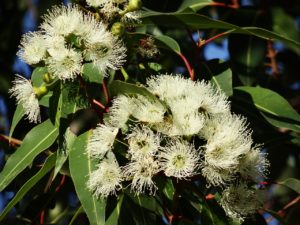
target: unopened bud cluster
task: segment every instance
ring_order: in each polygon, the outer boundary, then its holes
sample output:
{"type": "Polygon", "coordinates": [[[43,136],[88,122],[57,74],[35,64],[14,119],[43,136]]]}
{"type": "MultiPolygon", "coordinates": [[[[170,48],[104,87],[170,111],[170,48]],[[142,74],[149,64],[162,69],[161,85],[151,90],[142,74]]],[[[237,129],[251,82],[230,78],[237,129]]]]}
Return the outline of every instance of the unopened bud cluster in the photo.
{"type": "Polygon", "coordinates": [[[115,98],[109,112],[104,119],[104,124],[99,125],[90,136],[87,147],[88,154],[99,162],[98,168],[90,177],[88,184],[89,189],[94,192],[96,196],[106,197],[121,189],[123,183],[131,182],[131,190],[138,194],[143,193],[155,194],[157,187],[154,179],[159,176],[171,177],[178,181],[183,179],[188,180],[196,176],[203,176],[209,186],[217,186],[222,187],[223,193],[220,202],[229,216],[241,220],[246,216],[254,212],[259,206],[257,195],[258,191],[251,186],[264,177],[267,170],[268,164],[264,154],[260,152],[259,147],[252,142],[251,132],[247,127],[245,118],[231,113],[229,101],[225,95],[206,82],[196,82],[186,79],[179,75],[159,75],[148,79],[145,87],[152,95],[121,95],[115,98]],[[126,149],[125,159],[119,160],[117,147],[120,143],[126,149]],[[246,202],[250,205],[241,209],[246,202]],[[103,179],[104,174],[109,177],[103,179]],[[106,166],[108,161],[110,166],[106,166]]]}

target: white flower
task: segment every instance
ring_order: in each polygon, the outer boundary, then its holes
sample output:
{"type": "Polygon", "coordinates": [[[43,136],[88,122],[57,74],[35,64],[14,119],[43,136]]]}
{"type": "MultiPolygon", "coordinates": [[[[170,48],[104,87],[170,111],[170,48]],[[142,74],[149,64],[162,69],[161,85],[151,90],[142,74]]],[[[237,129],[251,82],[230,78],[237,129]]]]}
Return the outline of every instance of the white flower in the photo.
{"type": "Polygon", "coordinates": [[[56,58],[57,56],[58,58],[62,51],[65,51],[66,47],[66,45],[64,37],[56,35],[57,36],[52,36],[46,35],[45,37],[47,49],[48,54],[52,57],[56,58]]]}
{"type": "Polygon", "coordinates": [[[127,125],[126,124],[129,118],[132,113],[133,107],[132,103],[131,98],[127,97],[123,95],[119,95],[119,96],[115,98],[112,102],[112,106],[109,110],[108,116],[105,118],[105,122],[111,125],[112,126],[120,128],[123,130],[125,130],[127,129],[127,125]]]}
{"type": "Polygon", "coordinates": [[[56,49],[57,51],[56,52],[52,52],[52,57],[50,57],[46,60],[46,64],[48,68],[49,72],[50,72],[55,76],[62,80],[73,79],[75,79],[78,74],[80,74],[81,70],[82,57],[81,54],[73,49],[61,48],[63,49],[56,49]]]}
{"type": "Polygon", "coordinates": [[[50,10],[47,12],[49,13],[44,16],[44,21],[41,25],[42,30],[47,34],[55,36],[56,35],[68,36],[69,35],[73,33],[75,34],[80,31],[82,22],[83,20],[83,14],[79,9],[78,7],[74,5],[70,5],[66,6],[60,5],[62,6],[55,6],[50,10]]]}
{"type": "Polygon", "coordinates": [[[20,49],[17,54],[22,60],[31,65],[37,64],[38,63],[44,59],[46,52],[46,43],[44,35],[39,32],[30,32],[26,34],[22,37],[22,38],[20,46],[20,49]]]}
{"type": "MultiPolygon", "coordinates": [[[[141,13],[139,11],[135,11],[133,12],[129,12],[124,15],[121,19],[122,22],[125,23],[130,23],[128,24],[137,23],[141,23],[140,17],[141,19],[141,13]]],[[[149,53],[147,55],[147,53],[145,50],[146,55],[144,56],[149,57],[150,57],[150,58],[158,54],[159,52],[159,51],[155,45],[154,48],[151,48],[149,53]]]]}
{"type": "Polygon", "coordinates": [[[166,111],[165,107],[158,101],[151,100],[141,95],[137,95],[136,97],[132,98],[132,102],[134,106],[134,110],[132,112],[132,116],[142,122],[155,123],[163,122],[164,114],[166,111]]]}
{"type": "Polygon", "coordinates": [[[110,157],[110,159],[105,159],[99,163],[98,168],[92,172],[87,183],[87,186],[89,190],[93,192],[96,197],[107,197],[107,196],[112,194],[116,194],[116,191],[120,190],[122,188],[121,184],[122,180],[122,173],[117,161],[114,157],[110,157]]]}
{"type": "Polygon", "coordinates": [[[111,150],[118,132],[118,128],[113,127],[100,124],[94,129],[92,134],[89,138],[87,146],[87,150],[91,156],[102,159],[104,155],[111,150]]]}
{"type": "Polygon", "coordinates": [[[255,213],[257,209],[261,206],[261,204],[258,200],[258,198],[259,190],[250,189],[245,183],[238,183],[238,184],[230,186],[223,191],[222,196],[220,202],[225,211],[228,216],[241,222],[248,216],[255,213]]]}
{"type": "Polygon", "coordinates": [[[110,1],[108,0],[86,0],[88,6],[95,7],[99,7],[104,5],[102,4],[106,4],[104,3],[110,1]]]}
{"type": "Polygon", "coordinates": [[[132,156],[132,159],[138,159],[150,156],[154,156],[158,150],[160,146],[160,135],[158,134],[154,134],[154,132],[149,128],[145,126],[140,127],[136,126],[137,127],[134,127],[131,133],[127,135],[127,136],[129,147],[128,153],[132,156]]]}
{"type": "Polygon", "coordinates": [[[223,185],[233,180],[234,178],[234,176],[233,171],[227,169],[219,168],[208,165],[206,165],[203,169],[202,167],[201,173],[206,179],[208,182],[208,186],[212,185],[216,186],[223,185]]]}
{"type": "Polygon", "coordinates": [[[30,81],[23,77],[19,75],[17,75],[15,80],[13,82],[13,87],[8,91],[12,94],[10,95],[16,97],[17,102],[22,105],[23,109],[25,110],[25,114],[27,114],[27,118],[28,118],[30,122],[34,122],[35,123],[40,122],[40,112],[39,103],[37,98],[33,87],[30,81]]]}
{"type": "Polygon", "coordinates": [[[84,56],[86,60],[91,60],[96,68],[106,76],[108,69],[116,70],[120,68],[125,61],[126,53],[126,49],[120,40],[113,36],[110,32],[106,31],[106,27],[103,24],[99,23],[95,28],[88,33],[84,39],[86,47],[84,52],[84,56]]]}
{"type": "Polygon", "coordinates": [[[249,179],[249,178],[258,183],[261,179],[266,177],[266,173],[268,172],[269,163],[266,157],[266,154],[261,152],[259,148],[255,147],[246,153],[246,154],[241,157],[238,168],[238,171],[243,178],[245,179],[249,179]]]}
{"type": "Polygon", "coordinates": [[[190,98],[177,98],[179,99],[169,101],[169,105],[172,115],[173,122],[173,126],[169,133],[171,135],[193,135],[198,133],[203,128],[205,116],[201,113],[199,113],[197,105],[199,104],[198,98],[192,97],[190,98]]]}
{"type": "Polygon", "coordinates": [[[159,157],[161,168],[165,172],[166,176],[171,177],[169,176],[175,177],[181,179],[186,179],[196,174],[197,174],[197,170],[199,165],[199,154],[193,145],[189,144],[185,141],[178,139],[173,139],[164,147],[163,147],[159,157]]]}
{"type": "Polygon", "coordinates": [[[154,157],[145,157],[143,158],[138,160],[134,160],[130,162],[125,166],[123,168],[124,175],[126,178],[126,180],[132,180],[131,187],[132,190],[136,192],[136,194],[144,193],[145,191],[149,191],[150,194],[155,194],[155,192],[157,188],[155,184],[152,179],[152,178],[155,174],[159,172],[159,166],[157,161],[152,158],[154,157]]]}
{"type": "Polygon", "coordinates": [[[229,103],[226,96],[218,91],[210,84],[203,81],[199,82],[195,82],[189,79],[186,79],[180,75],[158,75],[160,76],[153,77],[147,80],[148,89],[154,94],[158,96],[162,100],[166,101],[170,106],[179,100],[186,101],[190,107],[192,105],[191,111],[197,110],[200,113],[211,115],[229,112],[229,103]]]}

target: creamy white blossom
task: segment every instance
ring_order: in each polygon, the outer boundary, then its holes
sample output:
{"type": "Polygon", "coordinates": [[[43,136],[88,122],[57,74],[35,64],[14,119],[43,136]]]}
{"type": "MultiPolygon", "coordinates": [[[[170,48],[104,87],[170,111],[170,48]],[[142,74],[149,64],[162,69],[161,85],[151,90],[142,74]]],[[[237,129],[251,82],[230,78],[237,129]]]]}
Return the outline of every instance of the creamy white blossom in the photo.
{"type": "Polygon", "coordinates": [[[24,35],[23,35],[20,46],[20,49],[17,54],[22,60],[31,65],[33,65],[38,63],[42,61],[45,57],[47,48],[46,43],[45,36],[40,32],[30,32],[24,35]]]}
{"type": "Polygon", "coordinates": [[[100,71],[106,76],[108,69],[116,70],[120,68],[125,61],[126,53],[126,49],[120,40],[113,36],[113,34],[107,31],[105,26],[103,24],[99,23],[96,27],[87,34],[85,38],[85,44],[86,48],[84,51],[84,56],[86,60],[91,60],[96,68],[100,71]]]}
{"type": "Polygon", "coordinates": [[[164,113],[166,112],[166,108],[158,101],[148,99],[148,98],[141,95],[137,95],[136,97],[132,98],[132,102],[133,106],[132,116],[142,122],[154,123],[158,123],[163,121],[164,117],[164,113]]]}
{"type": "Polygon", "coordinates": [[[197,170],[199,166],[199,153],[192,144],[190,144],[185,141],[178,139],[174,139],[169,141],[167,145],[161,149],[161,151],[159,155],[159,159],[161,168],[168,177],[175,177],[179,179],[186,179],[196,174],[197,174],[197,170]]]}
{"type": "Polygon", "coordinates": [[[265,178],[268,171],[269,163],[269,162],[266,157],[266,154],[260,151],[259,147],[255,147],[241,157],[239,164],[238,169],[239,174],[246,180],[250,179],[256,182],[262,181],[260,180],[264,178],[265,178]]]}
{"type": "Polygon", "coordinates": [[[159,159],[161,168],[168,177],[172,176],[180,179],[186,179],[196,174],[197,174],[197,170],[199,166],[199,154],[198,150],[196,150],[194,146],[190,144],[185,141],[178,139],[174,139],[169,141],[167,145],[163,147],[159,155],[159,159]]]}
{"type": "Polygon", "coordinates": [[[66,36],[80,32],[81,26],[83,19],[83,14],[76,5],[70,5],[66,6],[60,5],[62,6],[55,6],[50,10],[48,10],[48,13],[43,17],[44,21],[41,25],[42,30],[47,34],[53,36],[59,35],[66,36]]]}
{"type": "Polygon", "coordinates": [[[103,158],[104,155],[112,149],[116,136],[118,132],[118,128],[113,127],[101,124],[100,123],[93,131],[92,135],[89,137],[87,146],[87,150],[90,155],[97,158],[103,158]]]}
{"type": "Polygon", "coordinates": [[[132,129],[132,132],[127,135],[128,142],[129,146],[128,153],[131,155],[132,159],[138,159],[136,160],[146,157],[153,156],[158,152],[160,145],[160,136],[159,134],[155,134],[151,129],[145,126],[137,126],[132,129]]]}
{"type": "Polygon", "coordinates": [[[124,130],[128,129],[126,124],[129,119],[129,118],[132,113],[133,109],[133,105],[131,100],[132,99],[124,95],[119,95],[119,96],[115,98],[112,102],[112,106],[109,110],[108,116],[105,119],[106,123],[110,124],[112,126],[120,128],[124,130]]]}
{"type": "Polygon", "coordinates": [[[122,187],[121,183],[123,178],[122,177],[122,173],[117,161],[114,157],[110,157],[110,159],[105,159],[98,164],[98,168],[92,172],[87,183],[87,186],[89,190],[91,190],[96,197],[107,197],[107,196],[112,194],[116,194],[116,191],[120,190],[122,187]]]}
{"type": "Polygon", "coordinates": [[[152,157],[144,157],[144,158],[137,160],[133,160],[123,167],[123,172],[126,179],[127,180],[132,180],[131,183],[131,189],[137,193],[138,194],[143,193],[147,191],[151,194],[155,194],[155,192],[157,188],[153,180],[152,179],[154,175],[158,173],[160,169],[159,168],[158,162],[152,157]]]}
{"type": "Polygon", "coordinates": [[[80,74],[81,70],[82,57],[80,53],[71,48],[64,48],[60,49],[57,49],[57,53],[53,53],[52,57],[50,57],[46,60],[46,64],[49,71],[50,72],[55,76],[62,80],[71,80],[75,79],[78,74],[80,74]]]}
{"type": "Polygon", "coordinates": [[[222,196],[220,202],[225,211],[227,215],[233,219],[237,220],[241,223],[246,217],[251,215],[255,213],[257,209],[261,206],[261,202],[259,202],[258,197],[259,191],[247,186],[247,184],[243,183],[237,183],[239,184],[234,184],[230,186],[223,191],[222,196]]]}
{"type": "Polygon", "coordinates": [[[30,122],[34,122],[35,123],[40,122],[41,118],[40,117],[40,111],[38,99],[36,95],[33,87],[30,81],[23,77],[19,75],[18,74],[13,82],[13,86],[9,91],[12,97],[13,95],[16,99],[18,104],[22,105],[26,115],[30,122]]]}
{"type": "Polygon", "coordinates": [[[109,0],[86,0],[88,6],[95,7],[99,7],[104,5],[106,3],[104,2],[109,2],[109,0]]]}

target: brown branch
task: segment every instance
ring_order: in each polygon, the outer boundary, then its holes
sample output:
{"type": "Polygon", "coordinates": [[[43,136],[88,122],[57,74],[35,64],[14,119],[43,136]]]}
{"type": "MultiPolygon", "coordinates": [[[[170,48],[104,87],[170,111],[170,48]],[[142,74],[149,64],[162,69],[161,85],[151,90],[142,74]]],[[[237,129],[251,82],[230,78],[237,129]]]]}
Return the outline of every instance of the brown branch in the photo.
{"type": "Polygon", "coordinates": [[[273,43],[272,41],[268,41],[267,51],[267,55],[266,56],[270,61],[270,62],[265,64],[265,66],[270,67],[272,70],[272,75],[276,78],[278,78],[279,74],[279,69],[278,64],[276,60],[276,56],[278,52],[276,50],[275,51],[273,47],[273,43]]]}
{"type": "Polygon", "coordinates": [[[22,144],[22,141],[8,136],[1,134],[0,135],[0,141],[3,141],[1,140],[9,142],[9,144],[12,144],[14,146],[18,146],[22,144]]]}

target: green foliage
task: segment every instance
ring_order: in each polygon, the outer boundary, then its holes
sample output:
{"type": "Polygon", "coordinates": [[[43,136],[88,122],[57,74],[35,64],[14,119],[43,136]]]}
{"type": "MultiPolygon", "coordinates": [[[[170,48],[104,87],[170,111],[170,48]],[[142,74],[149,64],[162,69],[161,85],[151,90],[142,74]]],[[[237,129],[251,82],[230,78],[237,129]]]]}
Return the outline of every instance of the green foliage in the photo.
{"type": "Polygon", "coordinates": [[[46,121],[38,125],[31,130],[25,137],[23,141],[21,146],[10,156],[5,165],[5,166],[0,174],[0,189],[1,191],[20,173],[28,166],[32,163],[33,159],[39,154],[50,147],[56,139],[58,135],[58,128],[54,127],[50,120],[46,120],[46,121]]]}
{"type": "MultiPolygon", "coordinates": [[[[300,125],[299,104],[299,91],[290,88],[300,80],[297,76],[300,51],[300,34],[295,22],[296,14],[300,14],[299,8],[286,9],[278,3],[269,2],[270,8],[246,8],[229,1],[196,0],[162,1],[156,6],[154,1],[143,1],[146,5],[141,11],[141,23],[122,19],[122,12],[106,18],[104,13],[96,7],[87,7],[86,2],[74,0],[85,11],[90,11],[94,17],[106,23],[108,31],[116,21],[126,28],[118,38],[127,48],[126,62],[114,70],[112,65],[107,74],[103,74],[90,59],[83,58],[80,70],[74,79],[60,79],[49,72],[46,63],[35,64],[31,77],[33,88],[45,87],[48,91],[37,99],[41,107],[42,123],[36,125],[25,135],[18,124],[27,113],[20,103],[16,106],[12,119],[9,134],[10,138],[18,132],[18,137],[24,137],[20,146],[14,149],[17,144],[11,139],[10,145],[4,144],[6,162],[0,174],[0,191],[16,191],[15,195],[6,206],[0,216],[0,221],[5,220],[14,206],[17,210],[18,218],[34,225],[40,214],[28,216],[23,201],[29,201],[26,205],[37,204],[38,211],[51,215],[51,209],[57,206],[65,192],[75,190],[79,201],[75,209],[65,204],[60,205],[59,214],[66,218],[54,217],[59,222],[68,220],[69,224],[81,223],[82,215],[86,215],[88,221],[81,224],[102,225],[166,224],[176,224],[237,225],[241,222],[230,220],[220,205],[220,195],[222,187],[207,187],[203,176],[197,176],[184,180],[168,177],[160,171],[154,179],[158,189],[154,195],[143,194],[137,195],[131,191],[129,182],[114,195],[105,198],[97,197],[86,187],[89,177],[101,160],[93,160],[87,150],[88,139],[96,126],[104,121],[114,98],[119,95],[131,96],[142,95],[154,102],[160,100],[145,87],[146,80],[153,75],[182,71],[184,77],[212,83],[217,90],[226,94],[232,102],[232,112],[247,117],[247,123],[253,130],[254,143],[266,143],[266,149],[271,166],[270,171],[270,187],[266,185],[265,189],[275,190],[273,194],[278,200],[277,204],[283,206],[295,193],[300,194],[299,168],[300,125]],[[216,60],[205,60],[205,53],[207,46],[212,43],[220,49],[225,38],[229,41],[228,52],[230,59],[226,62],[218,60],[219,56],[215,55],[216,60]],[[277,54],[273,48],[273,42],[282,44],[287,48],[277,54]],[[66,184],[57,182],[61,173],[66,177],[66,184]],[[29,167],[40,169],[34,175],[29,167]],[[142,48],[147,53],[153,50],[153,54],[140,53],[142,48]],[[290,190],[284,192],[279,187],[283,186],[290,190]],[[46,175],[52,173],[46,185],[46,175]],[[280,163],[282,171],[275,171],[280,163]],[[274,184],[273,180],[281,180],[274,184]]],[[[284,211],[287,215],[284,219],[270,201],[265,211],[284,224],[297,225],[298,221],[290,219],[297,214],[296,210],[284,211]]],[[[125,149],[128,139],[123,142],[117,139],[122,135],[119,129],[113,151],[121,165],[125,165],[129,157],[125,149]]],[[[66,37],[72,39],[67,48],[75,47],[76,52],[86,51],[81,39],[75,35],[66,37]]],[[[194,135],[183,140],[194,142],[201,153],[204,140],[194,135]]],[[[265,220],[258,214],[251,219],[247,218],[244,224],[266,224],[265,220]]],[[[7,90],[11,79],[7,76],[0,71],[0,86],[7,90]]],[[[103,51],[104,56],[110,49],[98,45],[97,53],[103,51]]],[[[12,49],[15,55],[16,43],[12,49]]],[[[127,121],[130,127],[132,118],[127,121]]]]}
{"type": "Polygon", "coordinates": [[[73,180],[75,188],[81,203],[90,221],[91,225],[97,225],[105,223],[105,211],[106,199],[98,199],[87,189],[86,184],[90,175],[96,164],[91,159],[85,151],[86,146],[89,132],[87,132],[77,137],[74,142],[71,150],[69,154],[69,163],[71,176],[73,180]]]}

